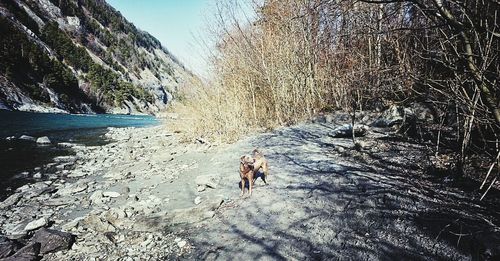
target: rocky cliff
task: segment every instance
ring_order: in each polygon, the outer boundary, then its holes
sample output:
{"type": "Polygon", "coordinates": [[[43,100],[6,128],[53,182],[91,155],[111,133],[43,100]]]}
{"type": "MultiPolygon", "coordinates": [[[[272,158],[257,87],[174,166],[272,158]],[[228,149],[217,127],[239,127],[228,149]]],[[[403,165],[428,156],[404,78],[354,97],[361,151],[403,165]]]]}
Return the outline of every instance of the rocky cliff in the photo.
{"type": "Polygon", "coordinates": [[[82,113],[104,112],[113,113],[153,113],[163,109],[178,87],[190,74],[153,36],[137,28],[103,0],[1,0],[0,8],[0,108],[30,111],[44,111],[82,113]]]}

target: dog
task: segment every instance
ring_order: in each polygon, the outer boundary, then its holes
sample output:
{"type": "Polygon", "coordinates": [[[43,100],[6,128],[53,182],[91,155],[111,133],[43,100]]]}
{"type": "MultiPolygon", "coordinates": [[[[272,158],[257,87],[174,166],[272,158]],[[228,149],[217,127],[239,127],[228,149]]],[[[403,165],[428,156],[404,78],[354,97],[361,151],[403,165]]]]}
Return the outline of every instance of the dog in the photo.
{"type": "Polygon", "coordinates": [[[268,160],[264,157],[263,153],[261,152],[256,148],[257,149],[254,149],[252,153],[253,159],[253,163],[254,175],[261,170],[263,171],[264,175],[262,179],[266,185],[268,185],[267,180],[267,178],[269,174],[268,164],[268,160]]]}
{"type": "Polygon", "coordinates": [[[241,192],[240,196],[244,196],[245,184],[245,179],[248,180],[249,186],[249,191],[248,189],[249,196],[251,196],[254,179],[255,174],[253,165],[254,161],[254,159],[248,156],[243,155],[240,159],[240,163],[239,170],[241,181],[241,192]]]}

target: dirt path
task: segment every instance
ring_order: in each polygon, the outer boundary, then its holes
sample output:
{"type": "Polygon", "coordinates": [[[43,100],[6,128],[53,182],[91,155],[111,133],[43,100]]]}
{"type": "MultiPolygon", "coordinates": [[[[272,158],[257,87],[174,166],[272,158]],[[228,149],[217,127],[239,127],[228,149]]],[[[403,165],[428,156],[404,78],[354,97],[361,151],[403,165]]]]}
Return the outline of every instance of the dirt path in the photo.
{"type": "Polygon", "coordinates": [[[350,140],[331,137],[334,125],[316,124],[304,124],[243,140],[207,158],[206,164],[200,164],[199,172],[216,172],[221,178],[220,187],[213,191],[201,192],[202,197],[209,198],[222,193],[226,199],[214,218],[196,225],[186,227],[184,234],[192,246],[191,252],[183,256],[187,259],[230,260],[305,260],[309,259],[382,260],[458,260],[483,259],[492,254],[498,254],[500,238],[489,222],[499,223],[499,212],[491,212],[487,202],[477,205],[477,199],[468,199],[471,195],[456,189],[444,187],[423,177],[421,171],[424,148],[409,143],[392,141],[383,135],[370,135],[363,139],[366,148],[359,152],[353,149],[350,140]],[[239,198],[238,177],[237,170],[239,155],[250,153],[254,147],[262,148],[271,164],[270,186],[266,186],[259,180],[251,198],[239,198]]]}

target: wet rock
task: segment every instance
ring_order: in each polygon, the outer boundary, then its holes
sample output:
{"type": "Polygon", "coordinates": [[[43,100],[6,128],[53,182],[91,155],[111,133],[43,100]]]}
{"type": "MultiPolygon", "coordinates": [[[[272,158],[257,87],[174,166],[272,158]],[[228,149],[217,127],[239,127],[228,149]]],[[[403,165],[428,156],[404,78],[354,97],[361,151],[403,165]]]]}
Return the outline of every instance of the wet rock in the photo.
{"type": "MultiPolygon", "coordinates": [[[[332,137],[339,138],[352,138],[353,128],[351,124],[345,124],[343,125],[338,127],[333,130],[332,137]]],[[[354,128],[354,133],[356,137],[364,136],[368,133],[369,129],[369,127],[365,125],[361,125],[357,124],[354,128]]]]}
{"type": "Polygon", "coordinates": [[[24,247],[19,250],[13,255],[4,259],[1,260],[3,261],[32,261],[39,260],[40,247],[40,243],[35,242],[28,245],[24,247]]]}
{"type": "Polygon", "coordinates": [[[70,249],[75,240],[74,236],[72,234],[55,230],[48,229],[42,228],[36,232],[31,240],[34,242],[40,243],[40,253],[45,254],[53,252],[57,252],[57,251],[70,249]]]}
{"type": "Polygon", "coordinates": [[[36,140],[34,137],[26,135],[23,135],[18,138],[21,140],[31,141],[35,142],[36,140]]]}
{"type": "Polygon", "coordinates": [[[217,176],[213,175],[201,175],[196,177],[195,182],[197,186],[204,186],[215,189],[217,187],[219,180],[217,176]]]}
{"type": "Polygon", "coordinates": [[[36,141],[37,144],[46,145],[51,144],[51,143],[50,139],[46,136],[42,136],[44,137],[39,137],[36,141]]]}
{"type": "Polygon", "coordinates": [[[48,225],[48,221],[49,222],[47,218],[43,217],[43,218],[38,219],[31,222],[26,225],[24,229],[26,231],[30,231],[35,230],[37,229],[45,226],[48,225]]]}
{"type": "Polygon", "coordinates": [[[0,258],[4,258],[9,256],[15,253],[19,248],[19,244],[14,241],[9,239],[6,237],[0,235],[0,258]]]}

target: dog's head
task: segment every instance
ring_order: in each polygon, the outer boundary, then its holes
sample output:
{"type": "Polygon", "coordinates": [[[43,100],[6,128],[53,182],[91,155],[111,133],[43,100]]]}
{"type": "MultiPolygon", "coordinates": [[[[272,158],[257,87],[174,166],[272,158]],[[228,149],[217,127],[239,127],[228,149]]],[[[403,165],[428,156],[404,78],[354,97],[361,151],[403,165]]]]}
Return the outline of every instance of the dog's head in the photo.
{"type": "Polygon", "coordinates": [[[244,165],[252,165],[255,161],[255,159],[247,155],[244,155],[240,157],[240,163],[244,165]]]}

